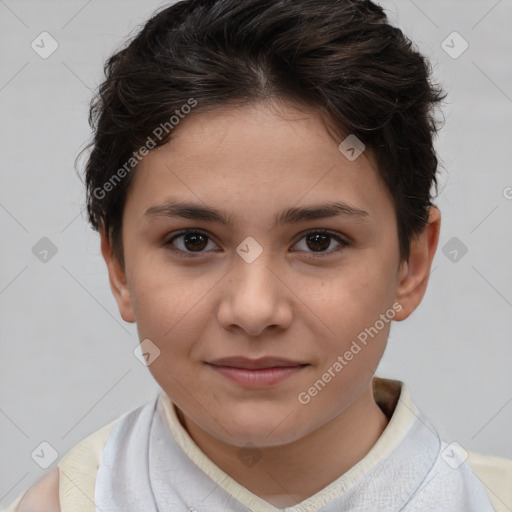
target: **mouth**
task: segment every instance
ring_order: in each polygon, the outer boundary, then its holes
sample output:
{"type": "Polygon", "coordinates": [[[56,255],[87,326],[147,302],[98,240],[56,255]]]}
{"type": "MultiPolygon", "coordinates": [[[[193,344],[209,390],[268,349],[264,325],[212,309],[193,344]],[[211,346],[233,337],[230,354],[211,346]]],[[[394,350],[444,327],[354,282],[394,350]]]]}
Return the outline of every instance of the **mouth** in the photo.
{"type": "Polygon", "coordinates": [[[272,386],[281,382],[298,373],[310,364],[280,358],[266,357],[258,359],[250,359],[242,357],[230,357],[215,360],[207,363],[210,368],[218,374],[243,387],[248,388],[260,388],[272,386]]]}

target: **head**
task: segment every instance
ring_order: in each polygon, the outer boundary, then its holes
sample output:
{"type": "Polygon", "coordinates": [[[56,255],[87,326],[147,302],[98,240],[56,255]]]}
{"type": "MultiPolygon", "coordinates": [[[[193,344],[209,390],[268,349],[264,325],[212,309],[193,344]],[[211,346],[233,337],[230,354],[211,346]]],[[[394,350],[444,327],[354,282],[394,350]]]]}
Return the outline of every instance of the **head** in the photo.
{"type": "Polygon", "coordinates": [[[92,103],[90,117],[94,135],[86,168],[87,204],[90,224],[99,232],[113,292],[124,320],[137,323],[140,340],[149,339],[161,352],[149,367],[158,383],[189,418],[208,433],[231,444],[279,445],[303,437],[343,412],[367,390],[385,348],[391,321],[406,319],[422,301],[439,235],[440,216],[432,201],[438,162],[432,143],[437,127],[433,108],[445,96],[430,80],[430,65],[400,30],[389,25],[382,8],[369,1],[309,0],[185,0],[157,12],[122,50],[110,57],[105,66],[106,77],[92,103]],[[296,373],[273,385],[246,387],[217,372],[210,363],[230,356],[284,358],[302,366],[296,373]]]}

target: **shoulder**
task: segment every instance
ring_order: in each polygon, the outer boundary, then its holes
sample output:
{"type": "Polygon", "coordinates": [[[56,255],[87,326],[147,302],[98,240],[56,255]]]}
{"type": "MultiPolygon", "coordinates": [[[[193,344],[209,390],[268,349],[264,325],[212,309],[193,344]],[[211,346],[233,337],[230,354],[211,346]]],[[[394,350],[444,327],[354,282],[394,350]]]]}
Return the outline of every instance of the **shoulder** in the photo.
{"type": "Polygon", "coordinates": [[[499,512],[504,511],[508,511],[512,509],[512,460],[494,456],[489,456],[474,452],[469,452],[467,461],[472,470],[484,485],[495,508],[499,512]]]}
{"type": "MultiPolygon", "coordinates": [[[[105,445],[112,430],[118,423],[122,424],[128,422],[144,410],[151,410],[154,406],[154,399],[119,416],[114,420],[80,441],[76,444],[62,457],[57,466],[29,488],[10,505],[6,512],[59,512],[63,510],[69,511],[94,512],[94,493],[97,472],[105,445]]],[[[156,400],[161,396],[157,395],[156,400]]]]}
{"type": "Polygon", "coordinates": [[[96,477],[103,450],[110,432],[120,419],[116,420],[101,428],[72,447],[60,461],[58,465],[60,478],[59,490],[62,509],[67,511],[94,512],[95,490],[96,477]]]}
{"type": "Polygon", "coordinates": [[[16,512],[61,512],[59,496],[59,468],[56,467],[30,487],[26,492],[16,508],[16,512]]]}
{"type": "MultiPolygon", "coordinates": [[[[77,443],[62,457],[57,466],[50,471],[28,489],[8,508],[6,512],[61,512],[61,509],[86,511],[90,509],[91,505],[94,501],[94,488],[97,470],[103,448],[110,432],[118,420],[116,419],[77,443]]],[[[94,511],[94,507],[90,510],[94,511]]]]}

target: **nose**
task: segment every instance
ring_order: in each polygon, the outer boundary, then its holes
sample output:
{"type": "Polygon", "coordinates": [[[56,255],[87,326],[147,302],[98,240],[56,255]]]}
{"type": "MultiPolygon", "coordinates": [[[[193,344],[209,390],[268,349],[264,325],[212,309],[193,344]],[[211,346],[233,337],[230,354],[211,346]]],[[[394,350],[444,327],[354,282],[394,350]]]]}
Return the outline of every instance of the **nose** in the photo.
{"type": "Polygon", "coordinates": [[[264,252],[254,261],[249,263],[237,257],[223,289],[221,301],[218,312],[218,320],[225,329],[232,330],[238,327],[251,336],[259,336],[267,329],[286,329],[292,321],[292,313],[293,293],[286,284],[282,271],[280,272],[264,252]]]}

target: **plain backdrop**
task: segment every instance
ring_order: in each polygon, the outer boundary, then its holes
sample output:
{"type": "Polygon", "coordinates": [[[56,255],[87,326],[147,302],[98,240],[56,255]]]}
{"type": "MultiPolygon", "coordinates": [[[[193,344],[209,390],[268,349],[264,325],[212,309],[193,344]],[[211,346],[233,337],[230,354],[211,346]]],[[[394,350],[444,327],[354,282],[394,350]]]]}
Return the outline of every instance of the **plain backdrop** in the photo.
{"type": "MultiPolygon", "coordinates": [[[[46,472],[30,456],[46,441],[62,456],[77,442],[125,412],[152,398],[160,389],[147,370],[133,355],[138,339],[135,325],[123,322],[112,296],[97,234],[86,223],[84,187],[74,169],[74,159],[91,136],[87,120],[89,99],[102,78],[104,60],[125,42],[154,11],[168,2],[124,0],[0,0],[0,98],[1,120],[0,145],[0,216],[2,239],[0,274],[1,338],[0,377],[0,505],[5,506],[46,472]],[[31,46],[47,31],[59,46],[46,60],[31,46]],[[41,247],[48,249],[46,262],[39,259],[41,247]]],[[[404,322],[394,323],[386,352],[376,375],[405,380],[418,407],[428,415],[447,441],[455,440],[468,450],[512,459],[511,427],[512,423],[512,165],[512,69],[511,0],[381,1],[391,18],[432,61],[434,76],[449,93],[444,109],[445,123],[436,145],[441,159],[439,206],[442,213],[441,237],[426,295],[419,308],[404,322]]]]}

